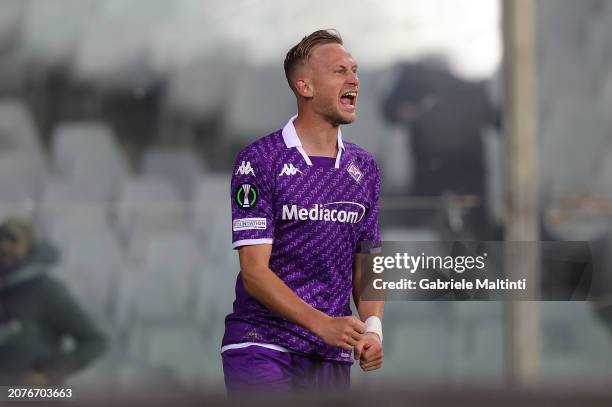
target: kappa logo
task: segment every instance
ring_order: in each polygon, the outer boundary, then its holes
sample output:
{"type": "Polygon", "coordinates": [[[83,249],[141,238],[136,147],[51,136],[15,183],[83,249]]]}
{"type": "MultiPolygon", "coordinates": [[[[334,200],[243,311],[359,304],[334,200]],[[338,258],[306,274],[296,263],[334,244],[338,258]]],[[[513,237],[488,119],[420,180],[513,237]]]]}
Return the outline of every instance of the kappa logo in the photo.
{"type": "Polygon", "coordinates": [[[250,161],[242,161],[241,165],[240,165],[235,174],[236,175],[247,175],[251,174],[251,175],[255,176],[254,171],[251,165],[250,161]]]}
{"type": "Polygon", "coordinates": [[[295,167],[294,166],[294,165],[290,163],[291,164],[284,164],[279,176],[285,175],[289,176],[290,175],[295,175],[298,173],[302,174],[302,171],[295,167]]]}
{"type": "Polygon", "coordinates": [[[356,180],[354,181],[360,182],[360,181],[363,176],[363,174],[357,166],[353,163],[351,163],[347,169],[348,173],[356,180]]]}

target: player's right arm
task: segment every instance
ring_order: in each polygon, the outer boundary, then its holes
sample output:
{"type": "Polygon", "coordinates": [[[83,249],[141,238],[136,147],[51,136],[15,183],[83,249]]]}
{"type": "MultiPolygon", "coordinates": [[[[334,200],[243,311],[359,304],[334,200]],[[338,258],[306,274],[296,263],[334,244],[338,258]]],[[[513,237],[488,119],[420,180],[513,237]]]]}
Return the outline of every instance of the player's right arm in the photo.
{"type": "Polygon", "coordinates": [[[239,249],[239,253],[242,281],[246,291],[270,310],[297,324],[302,326],[320,336],[326,344],[351,350],[365,332],[365,324],[355,317],[351,316],[343,317],[331,317],[307,304],[280,279],[268,266],[272,245],[267,243],[259,245],[244,246],[239,249]]]}
{"type": "Polygon", "coordinates": [[[326,344],[350,350],[365,331],[365,324],[353,316],[333,318],[314,308],[304,301],[293,291],[270,269],[269,264],[274,236],[274,226],[275,220],[273,203],[274,187],[276,175],[270,167],[271,161],[262,156],[265,152],[252,145],[239,154],[233,169],[231,185],[232,229],[232,247],[239,250],[242,283],[247,293],[273,312],[309,330],[322,338],[326,344]]]}

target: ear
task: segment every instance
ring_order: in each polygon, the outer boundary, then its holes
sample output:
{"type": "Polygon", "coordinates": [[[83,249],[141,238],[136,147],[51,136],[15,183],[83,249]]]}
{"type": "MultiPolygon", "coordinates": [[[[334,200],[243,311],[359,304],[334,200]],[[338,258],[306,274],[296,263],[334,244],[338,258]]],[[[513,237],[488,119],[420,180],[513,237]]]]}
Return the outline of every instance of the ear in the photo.
{"type": "Polygon", "coordinates": [[[300,78],[295,82],[295,86],[297,93],[301,96],[305,98],[309,98],[313,97],[314,92],[312,84],[309,79],[305,78],[300,78]]]}

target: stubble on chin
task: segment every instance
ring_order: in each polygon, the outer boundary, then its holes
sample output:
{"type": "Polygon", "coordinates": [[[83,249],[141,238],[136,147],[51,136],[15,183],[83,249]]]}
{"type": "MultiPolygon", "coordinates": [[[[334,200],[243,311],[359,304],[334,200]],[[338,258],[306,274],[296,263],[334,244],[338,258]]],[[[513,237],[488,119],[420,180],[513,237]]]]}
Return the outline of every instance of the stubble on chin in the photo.
{"type": "Polygon", "coordinates": [[[343,115],[338,112],[336,112],[333,117],[330,121],[336,125],[347,125],[353,123],[356,119],[356,115],[349,117],[343,115]]]}
{"type": "Polygon", "coordinates": [[[331,123],[336,126],[343,125],[347,125],[355,122],[356,118],[356,113],[351,115],[342,113],[339,108],[335,105],[336,101],[335,100],[328,103],[315,110],[318,110],[320,116],[324,117],[327,122],[331,123]]]}
{"type": "Polygon", "coordinates": [[[347,118],[341,118],[341,120],[337,123],[340,125],[347,125],[352,123],[356,120],[356,116],[353,117],[349,119],[347,118]]]}
{"type": "Polygon", "coordinates": [[[330,108],[327,113],[326,116],[329,122],[335,125],[345,125],[353,123],[356,119],[356,115],[351,116],[343,115],[341,112],[334,108],[330,108]]]}

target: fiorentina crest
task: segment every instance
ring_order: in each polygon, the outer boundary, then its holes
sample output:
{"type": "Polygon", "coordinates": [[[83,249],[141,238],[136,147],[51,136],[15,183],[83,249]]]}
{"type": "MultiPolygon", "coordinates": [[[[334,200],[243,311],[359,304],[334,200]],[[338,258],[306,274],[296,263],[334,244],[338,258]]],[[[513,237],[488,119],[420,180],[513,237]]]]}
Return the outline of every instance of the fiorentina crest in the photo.
{"type": "Polygon", "coordinates": [[[353,163],[351,163],[348,168],[347,170],[350,175],[358,182],[360,182],[360,181],[363,176],[363,174],[357,166],[353,163]]]}

